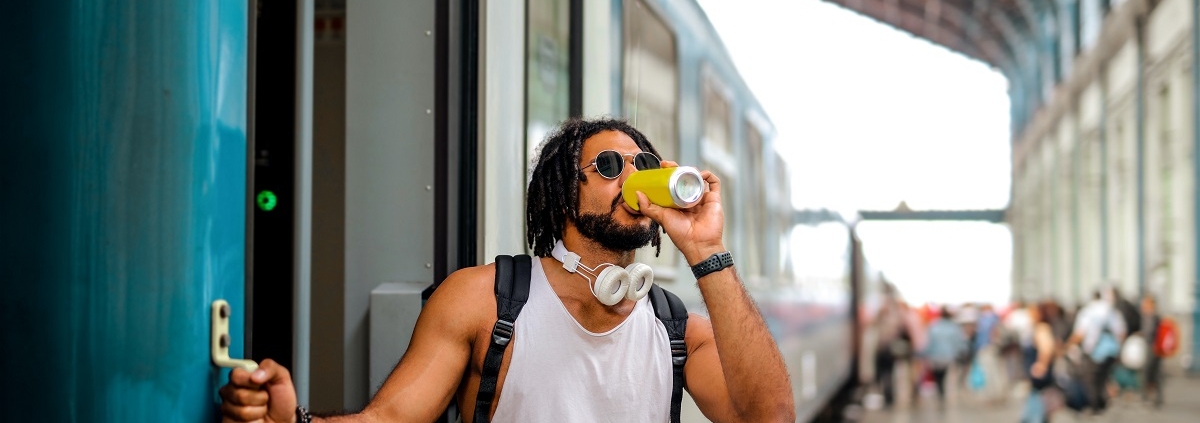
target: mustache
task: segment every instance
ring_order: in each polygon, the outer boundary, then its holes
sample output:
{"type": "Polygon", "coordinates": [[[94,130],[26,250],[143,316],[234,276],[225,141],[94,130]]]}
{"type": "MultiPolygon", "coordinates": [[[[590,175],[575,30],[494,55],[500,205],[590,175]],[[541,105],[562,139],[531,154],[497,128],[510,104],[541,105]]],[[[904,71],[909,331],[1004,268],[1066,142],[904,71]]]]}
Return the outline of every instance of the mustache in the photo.
{"type": "Polygon", "coordinates": [[[618,194],[613,200],[610,207],[610,213],[615,212],[619,205],[623,200],[623,196],[622,194],[618,194]]]}

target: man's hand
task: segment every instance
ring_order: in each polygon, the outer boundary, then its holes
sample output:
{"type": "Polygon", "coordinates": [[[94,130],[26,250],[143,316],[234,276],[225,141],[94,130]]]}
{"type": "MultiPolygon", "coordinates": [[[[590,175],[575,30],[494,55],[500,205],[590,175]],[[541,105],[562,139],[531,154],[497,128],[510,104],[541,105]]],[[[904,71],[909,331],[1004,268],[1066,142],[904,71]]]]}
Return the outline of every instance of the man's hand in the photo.
{"type": "Polygon", "coordinates": [[[230,375],[230,382],[219,390],[222,400],[221,411],[223,415],[223,422],[243,422],[292,423],[295,419],[295,412],[297,405],[295,389],[287,369],[270,359],[265,359],[256,371],[250,372],[240,368],[233,369],[230,375]]]}
{"type": "MultiPolygon", "coordinates": [[[[660,224],[671,239],[684,255],[689,265],[697,263],[716,253],[724,251],[722,236],[724,220],[720,194],[720,179],[710,171],[704,170],[700,174],[708,184],[709,189],[695,207],[685,209],[665,208],[651,203],[646,195],[639,191],[637,195],[641,212],[660,224]]],[[[675,167],[674,162],[663,161],[664,167],[675,167]]]]}

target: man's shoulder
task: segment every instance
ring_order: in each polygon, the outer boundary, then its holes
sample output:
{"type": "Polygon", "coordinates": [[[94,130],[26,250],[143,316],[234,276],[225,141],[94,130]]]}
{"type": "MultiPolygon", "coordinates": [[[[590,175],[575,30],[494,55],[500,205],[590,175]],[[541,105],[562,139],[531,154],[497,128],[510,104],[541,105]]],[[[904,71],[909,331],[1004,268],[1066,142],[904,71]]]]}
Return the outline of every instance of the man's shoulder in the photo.
{"type": "Polygon", "coordinates": [[[438,289],[445,287],[456,291],[464,289],[473,292],[481,292],[486,295],[493,295],[493,290],[496,270],[495,263],[466,267],[453,272],[445,279],[438,289]]]}
{"type": "Polygon", "coordinates": [[[426,308],[437,314],[449,313],[481,322],[495,318],[495,297],[494,288],[495,264],[487,264],[459,269],[448,276],[436,289],[426,304],[426,308]]]}

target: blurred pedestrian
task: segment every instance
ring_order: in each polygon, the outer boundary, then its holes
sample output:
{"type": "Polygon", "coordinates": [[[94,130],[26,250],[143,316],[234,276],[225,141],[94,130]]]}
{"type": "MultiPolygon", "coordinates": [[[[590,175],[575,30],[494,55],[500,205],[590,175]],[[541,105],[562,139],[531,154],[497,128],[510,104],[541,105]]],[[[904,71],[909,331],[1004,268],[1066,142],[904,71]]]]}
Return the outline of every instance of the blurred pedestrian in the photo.
{"type": "Polygon", "coordinates": [[[1053,316],[1051,301],[1029,307],[1029,314],[1034,323],[1031,345],[1024,348],[1023,352],[1026,374],[1030,383],[1030,391],[1021,420],[1022,423],[1048,423],[1053,412],[1062,407],[1061,396],[1045,395],[1054,385],[1054,360],[1059,348],[1059,341],[1054,335],[1051,323],[1053,316]]]}
{"type": "Polygon", "coordinates": [[[1006,400],[1005,392],[1008,384],[1003,372],[1001,356],[997,342],[1000,323],[1000,318],[991,304],[983,304],[980,309],[973,341],[974,347],[974,355],[971,366],[968,372],[968,384],[981,400],[992,405],[1001,403],[1006,400]]]}
{"type": "Polygon", "coordinates": [[[1068,342],[1070,346],[1078,345],[1084,353],[1081,362],[1083,380],[1090,407],[1096,413],[1102,412],[1107,406],[1107,383],[1126,333],[1124,320],[1114,306],[1114,300],[1111,289],[1094,292],[1092,301],[1079,311],[1075,323],[1073,333],[1068,342]]]}
{"type": "Polygon", "coordinates": [[[1001,350],[1004,357],[1009,381],[1025,380],[1027,373],[1023,355],[1025,350],[1032,347],[1034,321],[1031,316],[1029,308],[1025,302],[1017,302],[1014,306],[1005,316],[1002,322],[1001,337],[1001,350]]]}
{"type": "MultiPolygon", "coordinates": [[[[976,329],[976,324],[979,312],[976,306],[968,303],[961,307],[956,314],[955,320],[960,326],[964,335],[967,340],[973,340],[976,329]]],[[[968,341],[967,346],[956,358],[955,363],[957,368],[961,370],[957,372],[956,386],[959,388],[967,388],[967,381],[968,371],[973,361],[975,355],[974,342],[968,341]]]]}
{"type": "Polygon", "coordinates": [[[879,333],[878,346],[875,353],[875,383],[878,387],[883,397],[885,407],[891,407],[895,401],[896,370],[897,362],[906,362],[911,352],[911,341],[908,335],[904,321],[904,308],[901,302],[897,299],[886,301],[879,314],[879,333]]]}
{"type": "MultiPolygon", "coordinates": [[[[1151,402],[1156,408],[1161,406],[1163,402],[1162,383],[1162,357],[1152,351],[1146,357],[1146,361],[1142,370],[1143,375],[1142,400],[1151,402]]],[[[1143,337],[1151,343],[1159,339],[1160,324],[1162,319],[1158,313],[1154,297],[1147,295],[1142,298],[1141,305],[1141,310],[1143,337]]]]}
{"type": "MultiPolygon", "coordinates": [[[[1122,355],[1127,351],[1145,351],[1146,339],[1142,333],[1142,316],[1140,312],[1140,307],[1122,295],[1120,290],[1116,285],[1106,288],[1112,292],[1113,306],[1120,315],[1125,325],[1126,335],[1121,344],[1122,355]],[[1129,342],[1136,342],[1137,346],[1130,346],[1129,342]]],[[[1123,360],[1118,358],[1113,370],[1113,379],[1118,393],[1129,392],[1136,392],[1139,388],[1140,383],[1136,373],[1141,367],[1132,367],[1123,360]]]]}
{"type": "Polygon", "coordinates": [[[1055,339],[1060,343],[1064,342],[1069,338],[1072,329],[1070,319],[1063,307],[1055,300],[1050,299],[1045,301],[1045,311],[1047,314],[1046,318],[1051,327],[1055,339]]]}
{"type": "Polygon", "coordinates": [[[926,361],[937,389],[939,404],[944,405],[945,399],[945,377],[949,368],[960,354],[968,349],[967,340],[960,326],[951,319],[951,314],[947,308],[943,307],[939,318],[932,322],[928,329],[927,344],[922,354],[926,361]]]}

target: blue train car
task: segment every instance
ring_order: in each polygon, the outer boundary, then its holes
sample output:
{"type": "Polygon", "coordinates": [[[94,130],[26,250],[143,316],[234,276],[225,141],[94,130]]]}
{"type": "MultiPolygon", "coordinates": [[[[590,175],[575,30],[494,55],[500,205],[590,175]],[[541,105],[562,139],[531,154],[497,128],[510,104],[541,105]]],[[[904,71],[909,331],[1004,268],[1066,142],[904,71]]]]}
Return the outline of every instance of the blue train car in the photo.
{"type": "MultiPolygon", "coordinates": [[[[403,334],[405,323],[372,321],[371,294],[387,283],[432,289],[453,270],[489,262],[497,254],[525,253],[523,196],[533,152],[550,128],[568,117],[609,115],[627,118],[653,141],[664,158],[714,171],[725,185],[726,245],[737,254],[738,268],[786,358],[801,420],[838,420],[861,380],[869,379],[870,325],[879,300],[881,278],[864,261],[851,216],[793,210],[787,162],[780,156],[772,120],[742,79],[707,18],[694,0],[580,0],[368,2],[294,1],[37,2],[10,8],[10,58],[0,63],[5,134],[0,163],[0,269],[6,270],[0,308],[28,324],[2,333],[6,356],[0,371],[27,384],[0,395],[15,421],[212,421],[217,413],[214,393],[228,372],[214,366],[210,350],[222,340],[233,357],[273,358],[292,369],[300,400],[314,409],[357,409],[364,405],[400,354],[376,349],[378,330],[403,334]],[[223,339],[210,333],[214,301],[228,300],[231,332],[223,339]]],[[[667,240],[662,257],[640,251],[638,259],[654,267],[657,280],[704,313],[694,278],[667,240]]],[[[705,421],[695,406],[687,406],[684,421],[705,421]]]]}

